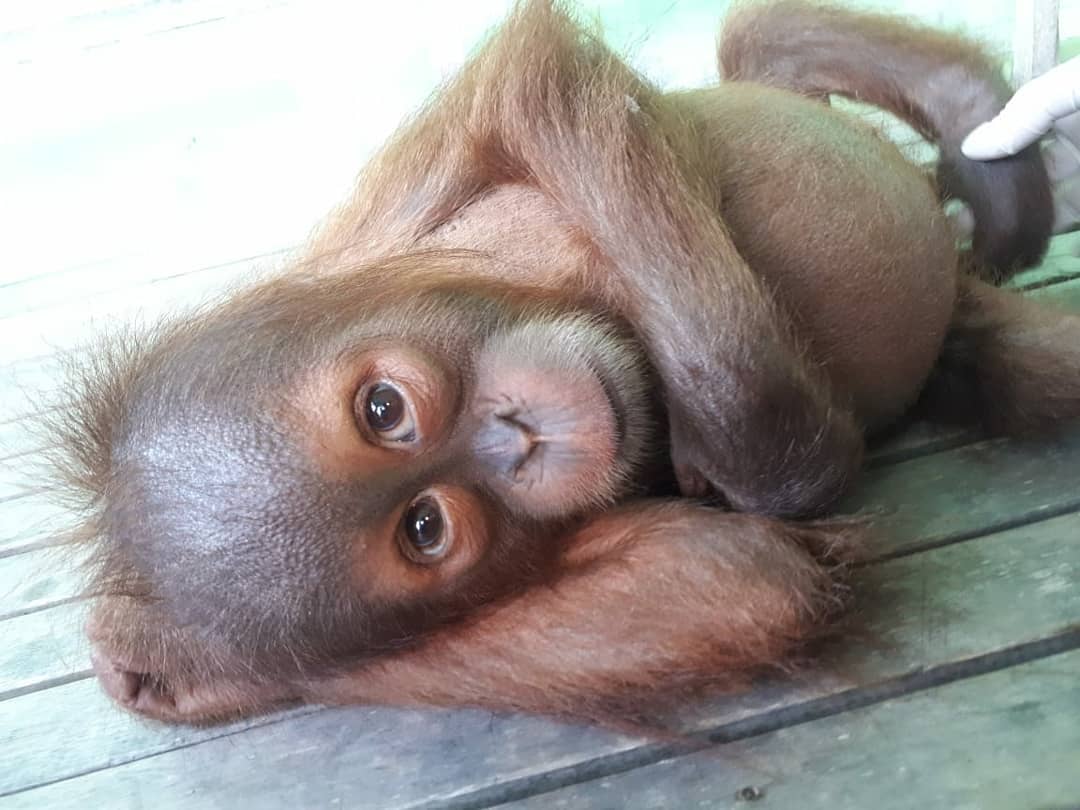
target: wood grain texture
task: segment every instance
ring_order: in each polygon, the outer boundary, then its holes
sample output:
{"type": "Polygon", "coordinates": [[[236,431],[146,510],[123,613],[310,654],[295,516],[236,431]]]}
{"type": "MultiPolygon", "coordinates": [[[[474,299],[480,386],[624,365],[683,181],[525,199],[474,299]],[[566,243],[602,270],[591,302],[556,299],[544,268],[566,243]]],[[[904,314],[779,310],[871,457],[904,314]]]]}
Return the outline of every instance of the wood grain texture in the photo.
{"type": "Polygon", "coordinates": [[[24,693],[83,676],[89,672],[89,647],[81,633],[85,610],[81,604],[64,604],[49,609],[8,619],[2,623],[4,643],[0,647],[0,701],[24,693]]]}
{"type": "Polygon", "coordinates": [[[63,508],[52,501],[47,493],[39,492],[33,495],[15,498],[0,504],[0,561],[7,555],[53,542],[60,532],[70,521],[70,516],[63,508]]]}
{"type": "MultiPolygon", "coordinates": [[[[970,661],[998,662],[1077,623],[1076,516],[1041,520],[1072,508],[1080,467],[1076,443],[1014,447],[948,431],[917,429],[881,446],[866,485],[848,506],[878,514],[879,555],[910,554],[863,571],[853,633],[826,654],[827,667],[765,682],[746,697],[688,705],[680,720],[726,739],[807,721],[761,739],[763,748],[726,747],[689,773],[650,768],[668,744],[540,720],[483,713],[305,708],[211,730],[158,727],[138,722],[110,706],[88,674],[79,604],[62,604],[77,593],[77,579],[45,549],[66,516],[40,491],[35,464],[42,446],[21,417],[58,395],[57,349],[80,351],[95,331],[136,315],[146,321],[205,298],[233,282],[281,266],[309,229],[345,192],[363,160],[502,10],[503,0],[458,4],[446,25],[420,25],[414,3],[385,6],[378,25],[359,25],[366,7],[326,0],[179,0],[170,3],[67,0],[62,3],[11,3],[0,17],[0,61],[5,79],[5,121],[0,130],[0,206],[5,224],[0,271],[0,671],[0,807],[380,807],[475,806],[641,765],[642,778],[616,794],[542,793],[535,806],[587,796],[591,806],[728,806],[733,795],[717,777],[750,772],[772,806],[876,807],[909,798],[920,806],[963,806],[959,789],[982,780],[1002,807],[1055,806],[1063,779],[1030,787],[1030,773],[1067,774],[1060,720],[1077,714],[1074,698],[1034,665],[1015,668],[1015,703],[992,703],[1001,686],[965,699],[980,678],[849,713],[848,707],[962,675],[970,661]],[[999,705],[1029,725],[997,723],[988,708],[999,705]],[[372,64],[396,82],[393,94],[370,78],[372,64]],[[1005,524],[1039,521],[1010,531],[957,543],[1005,524]],[[889,756],[910,770],[888,772],[889,756]],[[1005,756],[987,759],[997,739],[1005,756]]],[[[684,77],[688,85],[710,74],[714,23],[725,3],[692,8],[702,26],[664,40],[667,17],[647,20],[651,36],[637,49],[659,77],[684,77]]],[[[1017,277],[1016,284],[1080,310],[1080,235],[1055,239],[1044,266],[1017,277]]],[[[971,25],[991,33],[985,2],[971,25]]],[[[641,32],[617,27],[622,42],[642,42],[641,32]]],[[[940,14],[960,20],[965,10],[952,7],[940,14]]]]}
{"type": "MultiPolygon", "coordinates": [[[[324,710],[250,728],[237,738],[222,730],[195,731],[151,727],[120,715],[88,680],[0,702],[0,747],[9,752],[7,775],[0,773],[0,794],[89,771],[93,773],[26,793],[19,801],[74,808],[121,785],[127,806],[184,807],[193,797],[211,806],[279,801],[282,806],[323,805],[336,798],[353,806],[409,807],[429,799],[448,799],[537,779],[550,769],[579,769],[598,759],[629,752],[646,762],[654,754],[647,741],[530,718],[494,717],[483,712],[421,712],[366,708],[324,710]],[[76,712],[83,720],[83,739],[74,747],[45,721],[76,712]],[[318,772],[316,784],[295,777],[318,772]]],[[[685,710],[685,727],[716,731],[739,723],[767,727],[769,717],[801,708],[810,716],[833,713],[858,700],[861,690],[897,680],[899,689],[915,688],[939,669],[982,656],[999,654],[1023,642],[1059,635],[1080,623],[1080,545],[1072,541],[1080,530],[1080,514],[872,566],[860,575],[858,596],[865,609],[859,626],[826,656],[827,664],[793,680],[775,679],[743,697],[703,702],[685,710]]]]}
{"type": "Polygon", "coordinates": [[[1040,287],[1026,293],[1036,299],[1049,305],[1055,306],[1068,311],[1080,312],[1080,280],[1074,280],[1052,285],[1040,287]]]}
{"type": "Polygon", "coordinates": [[[1080,741],[1080,652],[1070,652],[762,736],[758,738],[544,794],[508,806],[532,810],[662,810],[676,805],[681,808],[796,808],[803,810],[902,810],[933,807],[954,810],[1005,810],[1076,807],[1080,791],[1080,768],[1076,767],[1080,741]]]}
{"type": "Polygon", "coordinates": [[[1016,18],[1014,24],[1014,37],[1012,67],[1012,82],[1015,87],[1019,87],[1053,67],[1058,61],[1057,56],[1059,36],[1059,0],[1016,0],[1016,18]]]}
{"type": "Polygon", "coordinates": [[[871,516],[880,538],[873,552],[882,556],[903,554],[1080,509],[1080,429],[1072,429],[1058,441],[1019,443],[1004,439],[984,441],[941,453],[870,470],[856,492],[840,504],[841,511],[860,512],[871,516]]]}
{"type": "Polygon", "coordinates": [[[57,549],[45,549],[39,551],[0,558],[0,621],[44,609],[76,598],[82,589],[81,578],[75,565],[77,561],[70,553],[59,553],[57,549]]]}

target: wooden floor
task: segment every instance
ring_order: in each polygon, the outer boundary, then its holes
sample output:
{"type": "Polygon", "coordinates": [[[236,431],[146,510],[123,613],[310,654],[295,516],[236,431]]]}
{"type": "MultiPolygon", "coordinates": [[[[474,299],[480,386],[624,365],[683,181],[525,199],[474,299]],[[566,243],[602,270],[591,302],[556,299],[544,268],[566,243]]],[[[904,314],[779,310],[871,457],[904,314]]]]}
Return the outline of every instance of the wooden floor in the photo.
{"type": "MultiPolygon", "coordinates": [[[[863,484],[846,508],[873,515],[879,538],[873,561],[858,573],[855,632],[827,651],[818,669],[763,683],[748,695],[685,707],[682,722],[696,733],[697,748],[527,718],[468,712],[304,708],[225,727],[200,730],[146,725],[112,708],[90,677],[76,578],[49,545],[65,515],[50,502],[37,467],[49,438],[29,432],[29,411],[58,405],[57,352],[78,349],[92,330],[139,312],[149,317],[251,273],[275,267],[344,189],[363,156],[460,53],[431,34],[429,65],[396,62],[385,31],[342,31],[340,4],[232,0],[118,4],[111,14],[94,12],[101,0],[69,0],[65,3],[15,4],[26,17],[0,38],[0,117],[0,391],[0,808],[461,808],[513,803],[535,808],[950,808],[1058,810],[1080,807],[1080,428],[1056,442],[1026,445],[919,426],[876,450],[863,484]],[[388,73],[412,71],[409,88],[388,99],[353,79],[374,52],[388,73]],[[346,35],[357,49],[282,48],[283,42],[341,43],[346,35]]],[[[1080,311],[1080,239],[1060,239],[1043,267],[1019,279],[1029,294],[1080,311]]],[[[457,39],[467,43],[504,3],[463,5],[457,39]]],[[[391,3],[392,25],[412,26],[412,11],[391,3]]]]}

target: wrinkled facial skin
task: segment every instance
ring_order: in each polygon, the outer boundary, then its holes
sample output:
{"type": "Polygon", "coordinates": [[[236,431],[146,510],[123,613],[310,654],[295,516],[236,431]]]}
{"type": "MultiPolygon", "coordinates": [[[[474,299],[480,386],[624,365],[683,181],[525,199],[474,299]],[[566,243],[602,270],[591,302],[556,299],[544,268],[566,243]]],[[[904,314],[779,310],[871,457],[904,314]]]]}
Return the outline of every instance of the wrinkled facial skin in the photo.
{"type": "Polygon", "coordinates": [[[108,449],[108,490],[99,519],[104,562],[99,586],[106,594],[89,626],[100,676],[112,696],[131,705],[152,679],[202,682],[206,671],[272,679],[300,677],[407,642],[511,587],[545,576],[557,551],[555,539],[574,517],[622,496],[648,441],[642,361],[633,342],[597,318],[487,286],[472,292],[458,280],[453,288],[412,289],[404,300],[354,287],[280,282],[238,298],[208,320],[173,328],[118,366],[134,369],[108,449]]]}

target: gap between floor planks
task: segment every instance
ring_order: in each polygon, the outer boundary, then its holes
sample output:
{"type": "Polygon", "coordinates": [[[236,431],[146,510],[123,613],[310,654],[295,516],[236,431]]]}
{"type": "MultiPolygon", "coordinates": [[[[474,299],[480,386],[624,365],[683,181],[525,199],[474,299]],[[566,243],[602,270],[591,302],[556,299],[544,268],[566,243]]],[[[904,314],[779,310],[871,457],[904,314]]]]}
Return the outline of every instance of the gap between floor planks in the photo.
{"type": "MultiPolygon", "coordinates": [[[[47,682],[57,685],[70,682],[73,678],[85,677],[85,673],[71,672],[64,675],[61,675],[51,679],[47,682]]],[[[940,438],[936,438],[926,443],[925,448],[931,451],[941,446],[934,442],[940,442],[940,438]]],[[[904,553],[915,553],[910,549],[904,553]]],[[[27,694],[19,689],[19,694],[27,694]]],[[[1037,513],[1045,517],[1045,512],[1041,513],[1037,513]]],[[[1040,285],[1041,288],[1047,285],[1040,285]]],[[[978,536],[977,534],[972,536],[978,536]]],[[[479,799],[478,795],[476,798],[479,799]]]]}
{"type": "MultiPolygon", "coordinates": [[[[962,456],[947,473],[945,477],[955,482],[965,477],[964,470],[984,469],[1005,476],[995,485],[991,479],[974,480],[968,494],[963,493],[963,488],[956,488],[953,492],[960,492],[960,499],[944,502],[940,498],[924,497],[920,489],[929,485],[931,495],[936,491],[941,494],[942,487],[927,478],[933,467],[921,468],[941,460],[932,456],[917,462],[898,465],[895,469],[907,469],[908,475],[904,477],[915,489],[908,488],[906,497],[900,482],[890,475],[888,469],[876,473],[885,477],[869,484],[870,490],[879,490],[882,496],[903,502],[910,498],[922,509],[937,513],[944,521],[931,519],[907,520],[907,531],[922,532],[938,538],[942,537],[942,528],[950,524],[949,514],[958,512],[962,518],[993,522],[992,505],[996,502],[998,507],[1003,507],[1007,514],[1015,511],[1017,502],[1027,501],[1029,510],[1037,513],[1047,503],[1049,491],[1037,489],[1027,490],[1022,486],[1023,476],[1028,474],[1022,471],[1019,478],[1010,477],[1008,473],[1017,471],[1015,465],[1007,463],[1007,457],[1000,455],[1016,452],[1016,448],[1006,443],[997,443],[989,448],[976,447],[950,453],[945,456],[962,456]],[[973,508],[968,498],[981,492],[983,506],[973,508]],[[965,451],[969,457],[966,461],[962,457],[965,451]],[[1002,498],[1012,502],[1002,503],[1002,498]]],[[[69,677],[77,673],[65,669],[55,672],[44,673],[52,684],[55,678],[69,677]]],[[[1067,469],[1076,452],[1060,455],[1060,460],[1056,464],[1067,469]]],[[[975,526],[952,525],[968,535],[977,530],[975,526]]],[[[61,657],[73,661],[78,654],[77,649],[71,649],[61,657]]],[[[1064,482],[1068,480],[1059,475],[1049,477],[1050,481],[1064,482]]],[[[71,633],[63,633],[59,638],[73,640],[71,633]]],[[[1044,472],[1048,469],[1053,470],[1053,465],[1040,464],[1044,472]]],[[[28,686],[22,683],[21,694],[26,695],[28,686]]],[[[21,657],[16,643],[12,652],[21,657]]],[[[1037,532],[1041,523],[1028,528],[1037,532]]],[[[47,694],[42,694],[43,698],[50,702],[47,694]]],[[[926,555],[915,555],[915,560],[926,555]]],[[[945,495],[953,494],[946,490],[945,495]]]]}
{"type": "MultiPolygon", "coordinates": [[[[63,687],[71,700],[42,693],[0,704],[0,728],[12,734],[8,774],[25,778],[36,770],[45,782],[60,776],[66,766],[80,774],[42,793],[30,789],[24,798],[41,806],[77,806],[118,778],[137,792],[141,784],[158,808],[183,807],[193,794],[226,792],[256,804],[276,796],[283,802],[319,803],[318,794],[347,796],[349,803],[394,796],[385,806],[410,807],[436,800],[436,806],[481,806],[539,790],[622,772],[682,753],[686,750],[527,718],[488,717],[476,712],[400,712],[367,708],[324,710],[227,730],[167,729],[155,736],[107,704],[90,681],[63,687]],[[56,731],[75,711],[86,729],[77,749],[57,738],[56,731]],[[242,762],[254,761],[231,771],[228,783],[218,780],[214,769],[236,757],[242,762]],[[160,788],[166,773],[182,788],[180,796],[160,788]],[[318,772],[317,785],[299,783],[292,774],[318,772]]],[[[685,720],[706,741],[727,742],[835,714],[1080,646],[1080,593],[1057,585],[1077,575],[1080,549],[1068,540],[1080,530],[1080,515],[1070,515],[1042,524],[883,563],[859,574],[858,588],[879,602],[859,634],[844,637],[826,655],[830,670],[764,684],[741,698],[704,702],[684,710],[685,720]],[[1031,608],[1022,615],[1015,605],[1026,598],[1031,608]]]]}

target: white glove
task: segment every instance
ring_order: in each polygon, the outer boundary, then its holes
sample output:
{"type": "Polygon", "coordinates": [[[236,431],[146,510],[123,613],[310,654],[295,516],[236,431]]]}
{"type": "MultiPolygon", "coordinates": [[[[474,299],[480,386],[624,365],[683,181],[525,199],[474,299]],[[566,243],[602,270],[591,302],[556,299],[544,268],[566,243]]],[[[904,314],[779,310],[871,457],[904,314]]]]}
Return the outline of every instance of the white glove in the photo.
{"type": "Polygon", "coordinates": [[[962,143],[962,152],[967,158],[978,160],[992,160],[1015,154],[1052,130],[1054,137],[1044,153],[1051,181],[1054,185],[1055,215],[1055,233],[1080,229],[1080,112],[1080,56],[1057,66],[1021,87],[996,117],[973,130],[962,143]]]}

